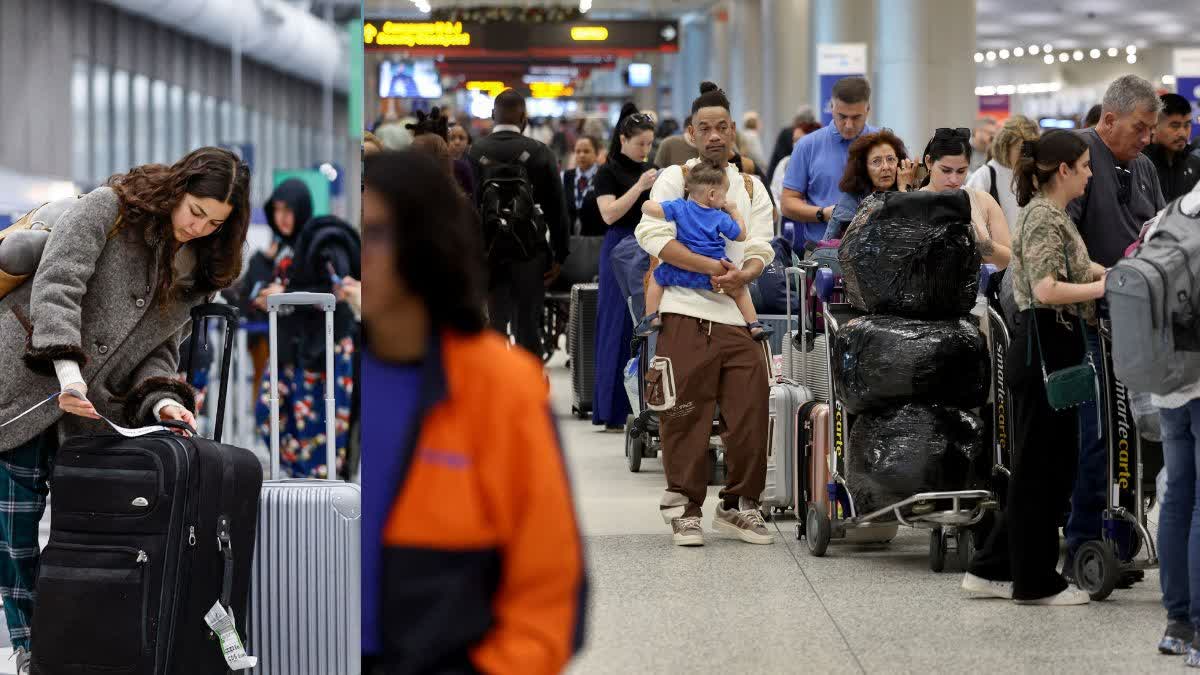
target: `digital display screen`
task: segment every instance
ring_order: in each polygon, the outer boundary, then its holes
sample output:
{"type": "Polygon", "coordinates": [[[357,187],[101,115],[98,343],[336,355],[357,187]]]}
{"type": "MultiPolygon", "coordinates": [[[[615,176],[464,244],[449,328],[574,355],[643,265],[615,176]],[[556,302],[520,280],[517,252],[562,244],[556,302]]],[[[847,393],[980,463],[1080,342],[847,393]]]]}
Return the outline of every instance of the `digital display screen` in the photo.
{"type": "Polygon", "coordinates": [[[652,66],[648,63],[632,63],[628,68],[628,76],[629,86],[634,87],[647,87],[652,85],[652,66]]]}
{"type": "Polygon", "coordinates": [[[429,59],[405,59],[385,61],[381,63],[379,77],[380,89],[379,93],[381,98],[408,98],[437,99],[442,97],[443,93],[440,76],[433,61],[429,59]]]}

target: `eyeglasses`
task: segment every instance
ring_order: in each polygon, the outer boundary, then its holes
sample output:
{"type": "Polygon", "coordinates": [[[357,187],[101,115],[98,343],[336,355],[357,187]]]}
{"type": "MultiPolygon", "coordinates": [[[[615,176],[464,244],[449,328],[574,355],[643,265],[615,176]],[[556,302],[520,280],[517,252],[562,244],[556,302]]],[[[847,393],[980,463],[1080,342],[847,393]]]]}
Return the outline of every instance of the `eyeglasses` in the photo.
{"type": "Polygon", "coordinates": [[[628,116],[622,124],[625,129],[629,129],[637,125],[645,123],[653,123],[652,119],[649,115],[641,113],[636,113],[628,116]]]}
{"type": "Polygon", "coordinates": [[[964,140],[969,140],[971,136],[971,130],[968,128],[937,128],[934,137],[936,139],[947,139],[960,138],[964,140]]]}
{"type": "Polygon", "coordinates": [[[883,157],[877,157],[869,162],[869,166],[876,169],[880,168],[886,164],[887,166],[892,167],[897,165],[899,161],[897,157],[893,156],[885,156],[883,157]]]}
{"type": "Polygon", "coordinates": [[[1128,205],[1131,196],[1132,178],[1132,174],[1129,170],[1119,166],[1115,166],[1114,168],[1118,184],[1117,198],[1120,205],[1128,205]]]}

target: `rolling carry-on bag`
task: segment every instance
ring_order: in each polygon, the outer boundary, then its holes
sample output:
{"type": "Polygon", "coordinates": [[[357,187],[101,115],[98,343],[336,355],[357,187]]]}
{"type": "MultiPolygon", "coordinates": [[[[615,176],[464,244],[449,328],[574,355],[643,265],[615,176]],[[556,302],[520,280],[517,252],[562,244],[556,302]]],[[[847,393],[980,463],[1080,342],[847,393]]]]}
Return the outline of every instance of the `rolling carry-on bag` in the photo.
{"type": "MultiPolygon", "coordinates": [[[[241,649],[237,631],[244,629],[262,474],[261,464],[251,451],[220,443],[221,424],[215,426],[214,440],[175,434],[165,428],[191,429],[179,421],[134,437],[116,433],[70,438],[60,446],[51,478],[53,489],[50,540],[40,559],[32,634],[33,670],[40,674],[126,673],[132,675],[209,675],[247,666],[253,659],[226,661],[222,647],[241,649]]],[[[209,349],[205,322],[218,319],[226,323],[218,411],[225,406],[233,334],[237,326],[237,310],[227,305],[202,305],[193,310],[193,350],[209,349]]],[[[192,367],[209,359],[192,358],[192,367]]]]}
{"type": "Polygon", "coordinates": [[[794,507],[795,475],[796,471],[793,465],[796,459],[796,421],[798,408],[813,398],[806,388],[785,380],[771,385],[768,430],[767,464],[765,489],[759,501],[763,509],[785,510],[794,507]]]}
{"type": "Polygon", "coordinates": [[[280,479],[277,316],[281,307],[320,307],[325,313],[326,366],[325,371],[326,412],[335,411],[333,318],[336,302],[334,295],[319,293],[288,293],[271,296],[268,301],[271,387],[271,479],[263,483],[257,546],[254,553],[248,632],[250,649],[260,660],[253,673],[260,675],[358,675],[360,671],[360,533],[361,497],[359,485],[337,481],[335,416],[326,415],[327,479],[280,479]]]}
{"type": "Polygon", "coordinates": [[[568,333],[568,351],[572,381],[572,413],[578,417],[583,418],[589,417],[592,410],[595,376],[595,330],[598,307],[598,284],[576,284],[571,288],[568,333]]]}

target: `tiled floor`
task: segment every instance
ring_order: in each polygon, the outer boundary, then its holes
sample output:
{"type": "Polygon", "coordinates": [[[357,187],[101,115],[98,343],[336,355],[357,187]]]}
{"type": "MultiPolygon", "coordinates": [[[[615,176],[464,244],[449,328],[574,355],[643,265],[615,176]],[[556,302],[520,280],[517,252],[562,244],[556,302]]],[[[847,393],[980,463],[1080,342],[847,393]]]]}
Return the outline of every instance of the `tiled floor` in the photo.
{"type": "MultiPolygon", "coordinates": [[[[956,572],[936,574],[928,569],[926,531],[902,530],[890,545],[872,547],[833,545],[825,558],[813,558],[795,537],[795,520],[777,520],[778,536],[774,546],[754,546],[708,534],[704,548],[675,548],[656,510],[663,485],[661,462],[647,459],[640,474],[629,473],[623,461],[623,436],[596,432],[594,426],[570,417],[570,379],[560,357],[552,363],[552,385],[586,539],[592,586],[587,647],[571,666],[572,674],[633,673],[1113,673],[1186,672],[1181,657],[1158,656],[1155,647],[1164,624],[1156,570],[1132,590],[1118,591],[1106,602],[1067,608],[1020,607],[1005,601],[965,598],[957,588],[962,576],[956,572]]],[[[705,514],[705,530],[710,530],[711,507],[705,514]]]]}

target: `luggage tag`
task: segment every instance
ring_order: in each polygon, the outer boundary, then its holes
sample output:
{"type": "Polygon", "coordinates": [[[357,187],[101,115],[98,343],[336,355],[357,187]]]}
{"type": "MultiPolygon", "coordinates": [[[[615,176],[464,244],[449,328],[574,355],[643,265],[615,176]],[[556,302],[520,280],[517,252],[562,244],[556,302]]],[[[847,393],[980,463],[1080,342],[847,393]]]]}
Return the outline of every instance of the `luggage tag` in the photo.
{"type": "Polygon", "coordinates": [[[671,358],[656,356],[651,361],[647,368],[645,379],[646,391],[644,395],[646,406],[650,411],[662,412],[674,408],[676,403],[676,390],[671,358]]]}
{"type": "Polygon", "coordinates": [[[204,617],[206,623],[217,635],[220,641],[223,654],[227,664],[232,670],[241,670],[255,667],[258,661],[256,657],[248,656],[237,632],[234,617],[227,612],[218,600],[204,617]]]}

